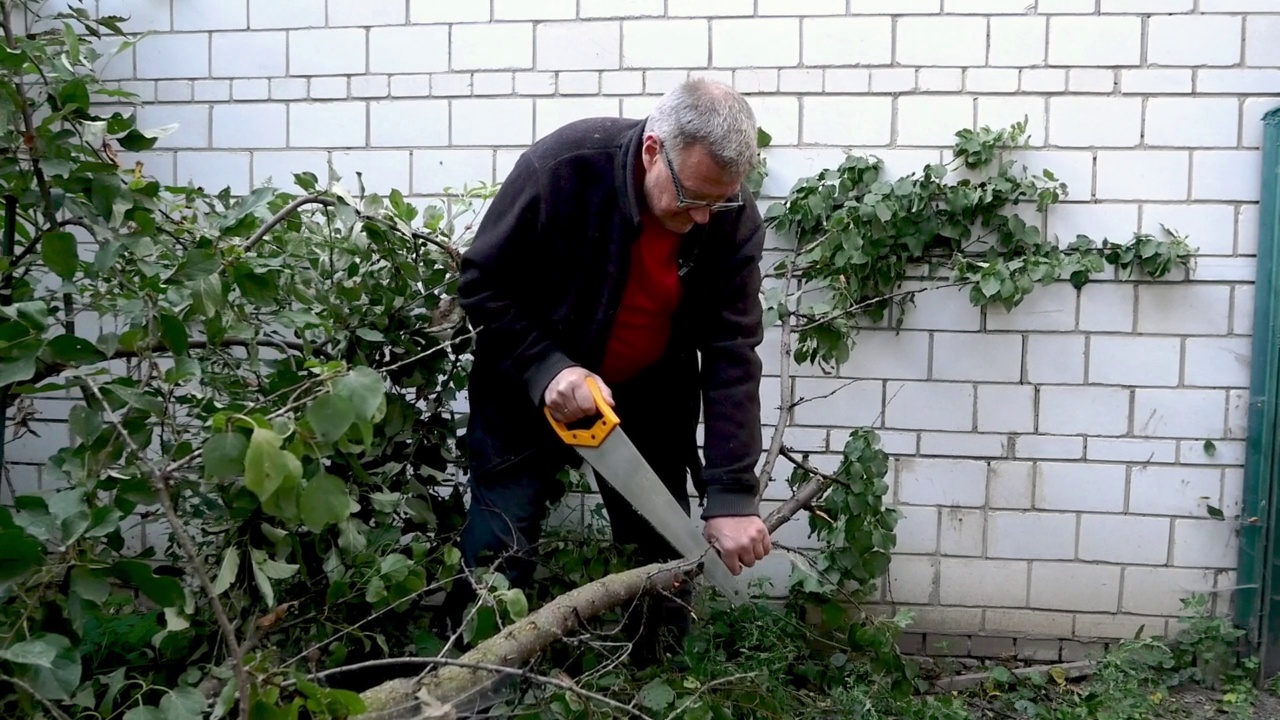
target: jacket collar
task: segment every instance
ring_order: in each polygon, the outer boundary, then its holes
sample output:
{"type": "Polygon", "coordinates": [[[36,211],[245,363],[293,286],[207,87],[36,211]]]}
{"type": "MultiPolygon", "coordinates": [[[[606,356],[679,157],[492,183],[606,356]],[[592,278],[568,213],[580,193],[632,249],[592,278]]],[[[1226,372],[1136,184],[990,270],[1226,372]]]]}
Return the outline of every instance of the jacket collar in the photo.
{"type": "Polygon", "coordinates": [[[621,205],[629,220],[638,227],[644,205],[642,189],[636,182],[647,117],[636,121],[636,125],[622,135],[617,148],[617,158],[615,164],[615,176],[617,192],[621,200],[621,205]]]}

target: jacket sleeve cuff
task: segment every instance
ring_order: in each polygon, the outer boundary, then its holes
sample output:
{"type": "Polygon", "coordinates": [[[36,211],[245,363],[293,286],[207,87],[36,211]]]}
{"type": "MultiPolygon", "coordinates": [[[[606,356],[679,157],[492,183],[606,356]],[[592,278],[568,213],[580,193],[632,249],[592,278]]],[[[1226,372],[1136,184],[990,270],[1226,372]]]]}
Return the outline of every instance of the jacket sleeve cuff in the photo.
{"type": "Polygon", "coordinates": [[[702,513],[702,519],[724,516],[759,516],[759,503],[754,492],[748,489],[742,490],[713,487],[707,487],[705,503],[702,513]]]}
{"type": "Polygon", "coordinates": [[[552,380],[563,370],[578,364],[560,352],[554,352],[539,362],[527,373],[526,378],[527,389],[535,406],[541,409],[546,389],[552,380]]]}

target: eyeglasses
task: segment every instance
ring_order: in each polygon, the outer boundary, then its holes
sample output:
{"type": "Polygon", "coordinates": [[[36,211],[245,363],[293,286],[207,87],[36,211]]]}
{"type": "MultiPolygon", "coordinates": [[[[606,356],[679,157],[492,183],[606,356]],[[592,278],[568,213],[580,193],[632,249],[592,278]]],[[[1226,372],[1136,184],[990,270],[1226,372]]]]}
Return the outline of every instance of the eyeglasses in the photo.
{"type": "Polygon", "coordinates": [[[706,208],[713,212],[717,212],[737,208],[743,205],[739,192],[734,195],[735,200],[716,203],[694,200],[689,199],[686,195],[683,187],[674,170],[674,163],[663,141],[661,148],[665,162],[671,176],[677,199],[677,207],[681,209],[706,208]]]}

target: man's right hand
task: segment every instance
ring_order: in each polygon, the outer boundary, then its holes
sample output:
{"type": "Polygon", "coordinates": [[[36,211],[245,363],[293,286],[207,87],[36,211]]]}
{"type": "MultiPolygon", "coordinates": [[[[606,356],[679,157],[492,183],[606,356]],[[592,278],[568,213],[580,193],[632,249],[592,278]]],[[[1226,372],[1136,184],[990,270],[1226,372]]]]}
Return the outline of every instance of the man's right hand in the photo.
{"type": "Polygon", "coordinates": [[[567,423],[598,414],[595,401],[586,380],[591,377],[598,386],[605,401],[611,407],[615,407],[611,391],[599,376],[581,367],[575,366],[561,371],[549,384],[544,394],[544,404],[550,409],[552,417],[563,423],[567,423]]]}

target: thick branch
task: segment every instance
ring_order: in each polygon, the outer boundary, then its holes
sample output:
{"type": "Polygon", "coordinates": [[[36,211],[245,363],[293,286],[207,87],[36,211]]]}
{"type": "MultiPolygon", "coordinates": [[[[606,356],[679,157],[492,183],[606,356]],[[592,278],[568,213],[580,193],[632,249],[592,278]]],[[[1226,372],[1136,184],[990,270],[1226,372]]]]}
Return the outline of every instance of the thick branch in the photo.
{"type": "MultiPolygon", "coordinates": [[[[13,78],[23,124],[22,129],[25,139],[28,144],[32,168],[42,202],[42,211],[47,226],[54,227],[58,224],[50,189],[38,158],[39,153],[38,142],[35,132],[36,125],[24,83],[19,73],[14,73],[13,78]]],[[[5,42],[10,51],[17,52],[17,44],[11,22],[11,6],[9,2],[0,2],[0,26],[3,30],[5,42]]]]}
{"type": "Polygon", "coordinates": [[[792,314],[787,302],[794,270],[794,263],[790,263],[783,283],[782,306],[786,312],[781,319],[781,330],[779,356],[780,365],[779,384],[779,414],[758,480],[757,500],[762,499],[772,479],[772,475],[779,453],[782,448],[785,429],[791,414],[793,396],[790,377],[791,361],[792,314]]]}
{"type": "MultiPolygon", "coordinates": [[[[479,664],[515,668],[527,663],[552,643],[562,638],[583,623],[646,592],[671,592],[678,583],[697,576],[701,569],[695,562],[683,560],[649,565],[614,574],[575,589],[556,598],[522,620],[507,627],[460,658],[458,663],[479,664]]],[[[417,699],[419,691],[445,704],[482,690],[502,674],[491,671],[454,665],[424,678],[422,682],[392,681],[362,693],[371,715],[382,720],[411,720],[423,715],[417,699]]],[[[825,491],[831,484],[831,478],[815,476],[763,520],[770,532],[775,531],[825,491]]]]}

